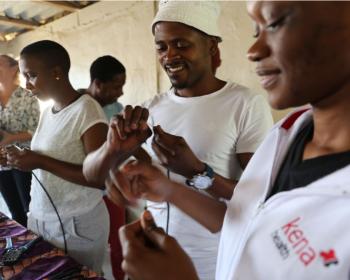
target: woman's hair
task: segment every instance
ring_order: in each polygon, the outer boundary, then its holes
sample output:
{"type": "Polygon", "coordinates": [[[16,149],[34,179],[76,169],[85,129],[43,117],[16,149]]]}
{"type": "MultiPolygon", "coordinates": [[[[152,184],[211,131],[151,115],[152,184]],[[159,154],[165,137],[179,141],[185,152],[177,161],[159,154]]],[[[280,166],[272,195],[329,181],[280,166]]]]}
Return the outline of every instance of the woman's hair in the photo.
{"type": "Polygon", "coordinates": [[[41,40],[43,41],[38,41],[24,47],[21,52],[19,56],[35,56],[48,66],[53,67],[58,66],[68,75],[70,67],[70,60],[69,55],[65,48],[56,42],[48,40],[41,40]]]}
{"type": "Polygon", "coordinates": [[[10,67],[17,66],[18,66],[18,61],[12,57],[8,55],[2,54],[1,56],[0,54],[0,58],[4,58],[8,63],[10,67]]]}

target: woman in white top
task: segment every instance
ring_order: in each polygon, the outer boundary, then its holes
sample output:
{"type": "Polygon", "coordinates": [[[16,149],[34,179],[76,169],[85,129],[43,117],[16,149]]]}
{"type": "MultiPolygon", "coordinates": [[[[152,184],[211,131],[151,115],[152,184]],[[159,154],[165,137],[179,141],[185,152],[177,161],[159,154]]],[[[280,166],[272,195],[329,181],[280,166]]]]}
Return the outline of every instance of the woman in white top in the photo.
{"type": "Polygon", "coordinates": [[[37,130],[33,137],[31,150],[20,150],[13,148],[8,151],[8,164],[12,167],[28,171],[34,170],[28,219],[28,227],[55,245],[61,248],[67,247],[68,253],[78,261],[96,271],[101,271],[104,253],[107,243],[109,228],[108,214],[102,199],[102,186],[87,183],[82,172],[82,164],[86,154],[99,148],[106,138],[108,126],[102,109],[96,101],[88,95],[81,95],[72,88],[68,75],[70,64],[69,56],[66,50],[56,42],[46,40],[36,42],[27,46],[21,51],[20,60],[20,71],[25,77],[27,89],[34,95],[41,100],[53,99],[53,106],[47,107],[42,113],[37,130]],[[40,183],[45,187],[52,199],[62,220],[64,231],[64,236],[57,216],[47,196],[41,187],[40,183]]]}

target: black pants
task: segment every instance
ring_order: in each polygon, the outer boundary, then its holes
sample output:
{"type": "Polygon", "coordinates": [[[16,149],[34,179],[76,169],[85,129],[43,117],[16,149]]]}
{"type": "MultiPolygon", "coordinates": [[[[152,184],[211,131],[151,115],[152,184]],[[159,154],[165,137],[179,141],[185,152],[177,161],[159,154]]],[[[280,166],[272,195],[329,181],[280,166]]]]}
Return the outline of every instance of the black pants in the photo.
{"type": "Polygon", "coordinates": [[[3,197],[11,213],[12,218],[24,226],[28,225],[27,224],[27,214],[29,206],[30,198],[31,172],[25,172],[13,169],[13,170],[0,171],[0,190],[3,197]]]}

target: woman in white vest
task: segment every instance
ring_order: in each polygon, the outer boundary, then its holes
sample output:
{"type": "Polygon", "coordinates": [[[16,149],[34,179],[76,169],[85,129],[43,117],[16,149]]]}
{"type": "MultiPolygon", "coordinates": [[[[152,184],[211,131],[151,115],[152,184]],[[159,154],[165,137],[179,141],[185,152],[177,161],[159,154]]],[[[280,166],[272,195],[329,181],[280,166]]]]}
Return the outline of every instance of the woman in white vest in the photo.
{"type": "MultiPolygon", "coordinates": [[[[226,212],[222,230],[216,274],[216,279],[224,280],[237,279],[350,279],[350,242],[348,220],[350,213],[350,64],[350,2],[250,1],[248,5],[248,11],[255,24],[254,36],[256,40],[248,52],[248,58],[257,64],[256,73],[261,77],[261,84],[268,93],[271,106],[279,110],[291,107],[308,106],[297,110],[275,125],[248,165],[235,190],[226,212]]],[[[191,261],[173,238],[164,234],[154,223],[150,212],[145,212],[139,221],[127,226],[121,231],[124,259],[123,268],[132,279],[198,279],[191,261]]],[[[187,193],[183,186],[169,181],[156,168],[144,163],[130,163],[112,178],[118,187],[110,183],[109,192],[115,197],[122,194],[128,198],[141,197],[170,201],[175,204],[179,196],[186,197],[187,193]]],[[[200,213],[195,213],[189,205],[182,205],[184,211],[202,222],[213,220],[212,213],[207,213],[203,206],[200,213]]]]}

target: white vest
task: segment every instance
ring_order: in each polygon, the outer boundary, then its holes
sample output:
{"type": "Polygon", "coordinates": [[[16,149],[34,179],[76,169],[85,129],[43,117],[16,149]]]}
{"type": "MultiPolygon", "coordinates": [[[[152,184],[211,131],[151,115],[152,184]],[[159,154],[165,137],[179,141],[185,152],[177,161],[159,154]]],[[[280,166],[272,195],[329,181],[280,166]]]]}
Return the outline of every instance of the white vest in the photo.
{"type": "Polygon", "coordinates": [[[301,129],[311,119],[312,111],[308,110],[294,113],[276,125],[257,151],[244,172],[231,200],[225,218],[220,242],[216,278],[222,280],[263,280],[336,279],[349,279],[350,273],[350,234],[346,229],[350,230],[350,165],[328,175],[306,186],[289,191],[281,192],[264,201],[272,186],[278,171],[289,148],[295,137],[301,129]]]}

